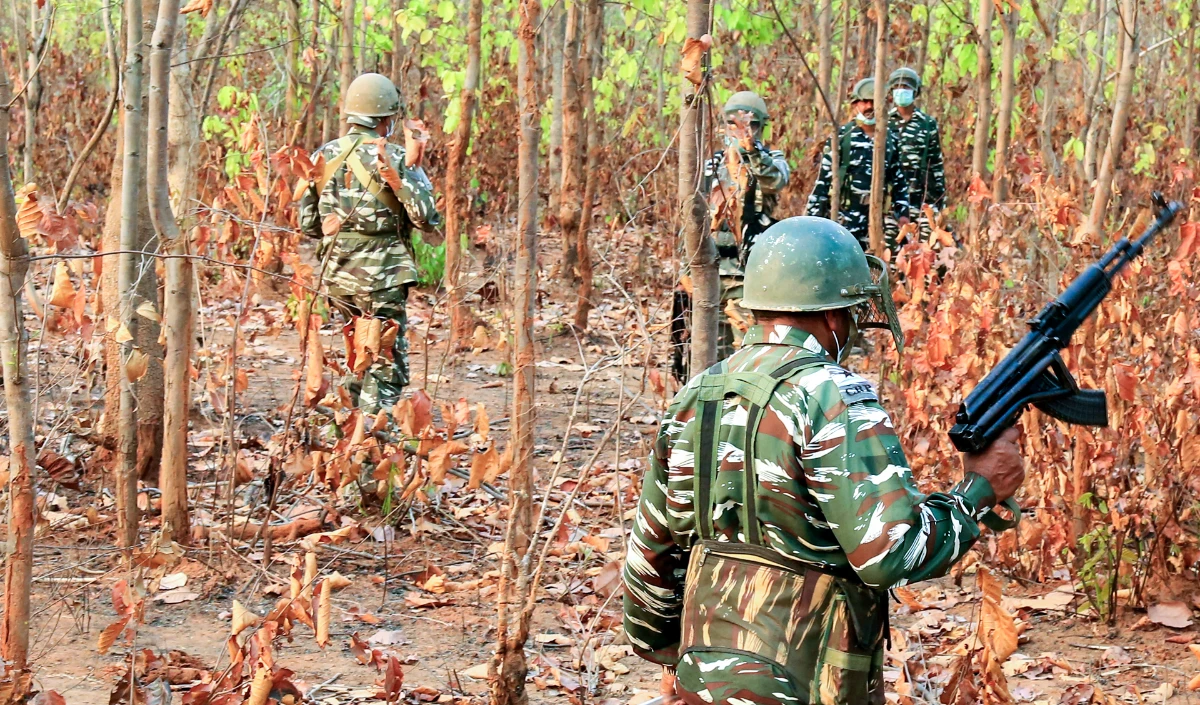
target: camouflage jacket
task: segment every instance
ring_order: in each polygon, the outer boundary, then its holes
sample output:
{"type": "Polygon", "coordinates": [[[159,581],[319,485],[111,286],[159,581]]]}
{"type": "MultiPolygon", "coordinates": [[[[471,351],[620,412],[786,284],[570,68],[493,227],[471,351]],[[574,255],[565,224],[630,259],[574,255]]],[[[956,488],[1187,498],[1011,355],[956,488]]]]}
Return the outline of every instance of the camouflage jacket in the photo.
{"type": "Polygon", "coordinates": [[[917,108],[910,120],[904,121],[897,108],[890,110],[888,125],[890,133],[895,134],[899,150],[901,164],[910,178],[908,193],[910,203],[915,209],[927,203],[940,210],[945,207],[945,176],[939,129],[937,120],[917,108]]]}
{"type": "MultiPolygon", "coordinates": [[[[440,224],[431,182],[420,167],[406,167],[404,147],[386,143],[386,157],[399,177],[402,189],[394,194],[403,212],[394,212],[359,179],[350,158],[339,164],[319,194],[316,183],[310,185],[300,203],[300,224],[303,231],[313,237],[321,237],[323,220],[332,213],[342,221],[338,237],[326,240],[325,247],[335,246],[325,278],[331,294],[347,297],[416,282],[417,274],[409,248],[412,228],[429,231],[440,224]]],[[[354,154],[359,162],[377,183],[376,188],[392,191],[379,174],[381,154],[379,146],[371,141],[380,139],[377,131],[354,125],[346,137],[362,139],[354,154]]],[[[312,156],[315,163],[322,155],[324,164],[332,163],[344,150],[343,138],[327,143],[312,156]]]]}
{"type": "Polygon", "coordinates": [[[708,513],[717,542],[744,542],[743,461],[748,402],[737,395],[725,399],[717,446],[719,466],[711,487],[711,507],[695,507],[694,459],[701,447],[697,411],[700,388],[713,371],[727,373],[771,370],[799,357],[821,356],[826,362],[801,369],[783,381],[764,409],[755,439],[757,486],[754,505],[763,544],[782,556],[824,573],[848,575],[875,591],[943,575],[979,539],[978,521],[996,502],[988,481],[972,473],[948,492],[925,495],[917,491],[894,428],[870,382],[834,364],[813,336],[797,328],[752,326],[746,334],[742,349],[707,373],[694,377],[676,396],[667,411],[650,458],[625,565],[624,625],[634,650],[648,660],[667,665],[678,662],[685,573],[698,530],[697,511],[708,513]]]}
{"type": "MultiPolygon", "coordinates": [[[[839,220],[865,247],[869,240],[869,218],[873,157],[873,138],[851,121],[839,130],[840,169],[845,175],[841,187],[839,213],[839,220]],[[848,149],[841,148],[848,140],[848,149]]],[[[889,131],[886,139],[885,156],[885,190],[891,199],[891,210],[894,217],[911,216],[908,198],[909,179],[900,162],[898,146],[894,135],[889,131]]],[[[823,155],[818,178],[806,206],[806,215],[828,218],[831,212],[830,193],[832,184],[831,153],[827,142],[823,155]]]]}
{"type": "MultiPolygon", "coordinates": [[[[779,200],[779,194],[790,182],[790,169],[782,150],[770,150],[760,142],[756,142],[754,151],[740,150],[740,154],[756,186],[754,197],[756,212],[752,217],[756,227],[743,228],[743,247],[740,253],[734,235],[725,228],[714,234],[720,259],[720,275],[725,276],[742,276],[741,264],[753,243],[753,236],[770,225],[773,212],[779,200]]],[[[702,193],[706,195],[721,187],[726,188],[731,195],[736,195],[738,187],[728,168],[724,151],[718,151],[705,163],[701,187],[702,193]]],[[[744,214],[743,221],[752,220],[744,214]]]]}

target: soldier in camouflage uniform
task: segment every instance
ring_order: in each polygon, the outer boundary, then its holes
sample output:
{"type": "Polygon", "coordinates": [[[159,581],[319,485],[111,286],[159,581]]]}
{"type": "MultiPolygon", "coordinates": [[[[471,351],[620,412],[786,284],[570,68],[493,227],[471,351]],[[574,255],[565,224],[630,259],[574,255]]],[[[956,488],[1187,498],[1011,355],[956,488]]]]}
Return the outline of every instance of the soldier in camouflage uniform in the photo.
{"type": "Polygon", "coordinates": [[[671,402],[653,448],[625,564],[624,627],[636,653],[665,667],[664,681],[685,704],[855,705],[884,703],[882,673],[889,588],[944,575],[980,538],[979,522],[999,518],[990,508],[1013,495],[1025,475],[1013,429],[981,454],[964,456],[965,478],[946,493],[918,493],[895,429],[870,382],[840,366],[863,328],[888,328],[901,341],[883,261],[865,255],[848,230],[828,220],[802,216],[781,221],[762,234],[746,265],[744,304],[757,318],[737,353],[689,381],[671,402]]]}
{"type": "MultiPolygon", "coordinates": [[[[922,85],[920,77],[913,69],[905,67],[892,72],[889,81],[894,106],[889,113],[888,132],[896,137],[901,164],[909,178],[908,200],[913,210],[917,211],[917,222],[923,239],[928,240],[933,230],[923,206],[929,206],[935,215],[945,207],[945,175],[938,123],[935,119],[915,106],[916,99],[920,96],[922,85]]],[[[893,233],[899,229],[894,218],[888,218],[888,227],[893,233]]]]}
{"type": "MultiPolygon", "coordinates": [[[[723,108],[725,149],[716,151],[704,165],[701,190],[709,202],[713,233],[718,252],[721,287],[718,351],[720,357],[729,356],[740,341],[741,335],[736,318],[750,318],[739,306],[742,292],[743,265],[757,235],[775,222],[772,215],[780,193],[790,182],[790,168],[782,151],[770,149],[763,142],[764,127],[770,117],[764,100],[754,92],[743,91],[732,94],[723,108]]],[[[690,301],[685,294],[676,293],[674,317],[681,319],[673,332],[684,332],[690,301]]],[[[682,341],[676,341],[676,377],[684,378],[682,341]]]]}
{"type": "Polygon", "coordinates": [[[355,321],[380,318],[384,323],[380,339],[384,348],[359,375],[352,370],[343,382],[358,407],[369,413],[391,408],[400,398],[409,378],[406,332],[406,304],[409,287],[417,283],[417,270],[410,250],[412,228],[429,231],[439,224],[432,185],[419,164],[420,154],[408,154],[405,148],[387,142],[401,108],[398,92],[390,80],[379,74],[370,73],[357,77],[347,89],[345,108],[350,128],[346,136],[325,145],[313,155],[313,162],[324,171],[305,193],[301,203],[301,228],[309,235],[320,238],[332,222],[339,230],[325,234],[321,252],[329,258],[324,277],[332,303],[346,318],[347,357],[353,356],[355,321]]]}
{"type": "MultiPolygon", "coordinates": [[[[873,139],[876,126],[876,114],[874,102],[874,78],[859,80],[851,93],[852,108],[856,113],[853,121],[843,125],[839,131],[839,153],[840,199],[838,221],[854,235],[865,251],[869,249],[870,197],[874,151],[873,139]]],[[[908,223],[911,215],[908,194],[909,180],[901,165],[898,146],[890,131],[886,136],[884,188],[891,198],[891,214],[901,226],[908,223]]],[[[831,212],[832,158],[828,143],[822,157],[819,175],[807,203],[806,215],[829,218],[831,212]]],[[[895,242],[888,242],[889,248],[895,249],[895,242]]]]}

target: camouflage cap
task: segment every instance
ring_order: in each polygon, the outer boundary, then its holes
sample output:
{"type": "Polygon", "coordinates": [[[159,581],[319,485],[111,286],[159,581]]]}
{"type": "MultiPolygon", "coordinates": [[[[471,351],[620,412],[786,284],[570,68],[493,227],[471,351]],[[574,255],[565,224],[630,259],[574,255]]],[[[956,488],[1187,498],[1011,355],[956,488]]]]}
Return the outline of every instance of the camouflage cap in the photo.
{"type": "Polygon", "coordinates": [[[901,82],[911,86],[915,91],[919,92],[922,86],[922,82],[920,76],[914,69],[907,67],[903,67],[893,71],[889,78],[888,85],[891,89],[901,82]]]}
{"type": "Polygon", "coordinates": [[[748,257],[745,270],[743,307],[756,311],[797,312],[817,312],[857,306],[861,308],[859,326],[863,328],[885,328],[891,331],[899,350],[904,344],[891,295],[886,264],[877,258],[864,253],[859,243],[845,227],[829,219],[810,216],[796,216],[779,221],[759,235],[748,257]]]}
{"type": "Polygon", "coordinates": [[[875,79],[872,77],[862,79],[856,83],[850,94],[850,101],[866,100],[873,101],[875,98],[875,79]]]}
{"type": "Polygon", "coordinates": [[[352,81],[346,92],[344,109],[349,122],[374,128],[378,123],[378,118],[388,117],[399,112],[401,108],[400,96],[395,86],[389,78],[377,73],[367,73],[359,76],[352,81]]]}
{"type": "Polygon", "coordinates": [[[760,120],[766,122],[769,118],[767,108],[764,100],[758,95],[751,91],[742,91],[733,94],[727,101],[723,109],[725,114],[737,111],[745,111],[754,115],[760,120]]]}

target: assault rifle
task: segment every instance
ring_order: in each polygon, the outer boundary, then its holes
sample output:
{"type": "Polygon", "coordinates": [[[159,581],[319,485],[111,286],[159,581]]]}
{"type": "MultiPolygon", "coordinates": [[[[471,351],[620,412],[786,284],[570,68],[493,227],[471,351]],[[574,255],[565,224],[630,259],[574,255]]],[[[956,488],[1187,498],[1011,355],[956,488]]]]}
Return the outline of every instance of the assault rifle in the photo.
{"type": "Polygon", "coordinates": [[[1173,220],[1183,207],[1179,202],[1167,202],[1155,191],[1153,197],[1157,218],[1134,242],[1122,237],[1104,257],[1081,273],[1061,295],[1049,304],[1029,323],[1031,330],[962,402],[949,436],[960,452],[981,452],[1016,421],[1029,403],[1056,419],[1077,425],[1108,426],[1105,391],[1080,389],[1058,352],[1069,344],[1074,332],[1110,292],[1114,278],[1131,261],[1141,255],[1146,245],[1173,220]]]}

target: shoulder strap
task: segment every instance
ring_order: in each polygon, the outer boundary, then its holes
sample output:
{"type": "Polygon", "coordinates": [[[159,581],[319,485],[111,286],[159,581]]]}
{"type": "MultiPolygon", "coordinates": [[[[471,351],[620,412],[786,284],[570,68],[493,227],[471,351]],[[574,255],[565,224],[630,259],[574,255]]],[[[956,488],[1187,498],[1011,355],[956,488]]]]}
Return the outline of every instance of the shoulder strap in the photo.
{"type": "MultiPolygon", "coordinates": [[[[397,197],[390,188],[382,185],[373,172],[367,169],[361,160],[356,149],[347,159],[347,163],[358,181],[374,196],[396,215],[400,215],[405,212],[397,197]]],[[[388,158],[385,153],[382,158],[388,158]]]]}
{"type": "Polygon", "coordinates": [[[744,439],[744,487],[743,502],[746,508],[745,542],[759,544],[759,532],[754,501],[757,482],[754,470],[754,442],[763,413],[779,384],[801,369],[826,363],[823,358],[806,355],[787,362],[768,372],[722,373],[715,367],[710,369],[701,380],[699,393],[700,413],[699,445],[693,464],[697,531],[701,540],[713,539],[712,512],[712,487],[717,471],[722,407],[727,394],[735,394],[750,401],[744,439]]]}
{"type": "MultiPolygon", "coordinates": [[[[839,182],[845,184],[846,176],[848,172],[848,158],[851,145],[851,135],[853,130],[853,126],[847,126],[842,129],[840,137],[839,156],[839,182]]],[[[844,190],[843,193],[849,192],[844,190]]]]}
{"type": "Polygon", "coordinates": [[[338,140],[339,152],[334,158],[326,162],[321,179],[314,185],[319,196],[341,166],[356,150],[362,140],[362,134],[348,134],[338,140]]]}

